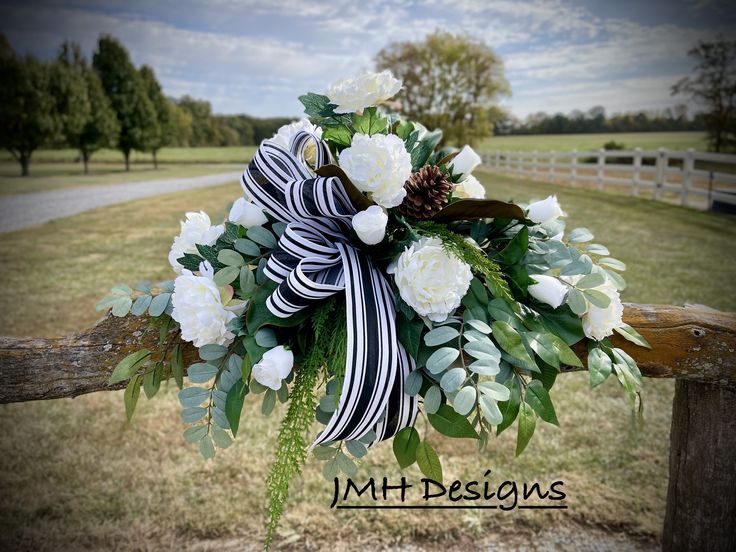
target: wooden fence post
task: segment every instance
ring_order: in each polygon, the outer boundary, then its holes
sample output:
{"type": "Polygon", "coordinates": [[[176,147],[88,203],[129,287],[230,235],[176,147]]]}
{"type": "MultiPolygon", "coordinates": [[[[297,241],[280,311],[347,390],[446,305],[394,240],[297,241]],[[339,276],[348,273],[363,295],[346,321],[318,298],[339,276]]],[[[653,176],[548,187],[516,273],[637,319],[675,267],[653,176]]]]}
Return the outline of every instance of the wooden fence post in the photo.
{"type": "Polygon", "coordinates": [[[495,167],[496,169],[500,169],[501,165],[500,157],[500,153],[501,152],[497,151],[495,153],[495,167]]]}
{"type": "Polygon", "coordinates": [[[597,163],[597,171],[596,186],[599,191],[603,190],[603,181],[605,166],[605,149],[600,149],[598,154],[597,163]]]}
{"type": "Polygon", "coordinates": [[[692,175],[694,168],[694,148],[688,148],[683,163],[683,183],[681,197],[681,204],[685,206],[689,206],[689,192],[692,185],[692,175]]]}
{"type": "Polygon", "coordinates": [[[555,174],[556,154],[554,150],[550,152],[550,155],[548,161],[549,166],[548,171],[548,181],[553,183],[555,174]]]}
{"type": "Polygon", "coordinates": [[[706,383],[678,380],[676,384],[670,440],[669,481],[662,547],[664,552],[736,551],[736,389],[706,383]]]}
{"type": "Polygon", "coordinates": [[[642,149],[638,147],[634,150],[635,152],[633,162],[633,173],[632,180],[631,195],[635,196],[639,196],[639,185],[641,173],[642,159],[642,149]]]}
{"type": "Polygon", "coordinates": [[[508,174],[510,174],[510,152],[507,151],[505,157],[505,172],[508,174]]]}
{"type": "Polygon", "coordinates": [[[577,166],[578,154],[577,149],[573,149],[571,153],[571,186],[574,188],[577,184],[576,179],[577,181],[577,166]]]}
{"type": "Polygon", "coordinates": [[[656,162],[656,177],[654,194],[654,198],[658,201],[661,197],[661,192],[666,180],[666,169],[668,164],[667,151],[663,148],[658,148],[658,152],[656,162]]]}
{"type": "Polygon", "coordinates": [[[532,177],[534,180],[537,176],[537,172],[538,154],[537,150],[532,151],[532,177]]]}

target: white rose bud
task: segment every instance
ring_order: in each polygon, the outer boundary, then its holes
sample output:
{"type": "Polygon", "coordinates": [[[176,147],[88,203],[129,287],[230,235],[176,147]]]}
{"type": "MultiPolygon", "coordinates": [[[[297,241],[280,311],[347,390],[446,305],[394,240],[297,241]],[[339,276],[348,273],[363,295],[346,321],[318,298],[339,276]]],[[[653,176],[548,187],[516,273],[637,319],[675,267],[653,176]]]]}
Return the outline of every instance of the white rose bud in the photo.
{"type": "Polygon", "coordinates": [[[473,175],[469,175],[455,186],[454,194],[461,198],[484,199],[486,191],[482,184],[473,175]]]}
{"type": "Polygon", "coordinates": [[[229,221],[247,228],[255,226],[261,226],[269,221],[261,209],[257,206],[241,197],[234,202],[231,208],[228,218],[229,221]]]}
{"type": "Polygon", "coordinates": [[[401,88],[402,82],[394,77],[390,71],[386,70],[379,73],[369,72],[357,77],[338,81],[329,86],[326,95],[332,103],[336,104],[335,113],[361,112],[365,108],[387,100],[397,94],[401,88]]]}
{"type": "Polygon", "coordinates": [[[376,205],[372,205],[365,210],[360,212],[353,216],[352,221],[353,228],[361,241],[368,245],[375,245],[379,243],[385,238],[388,216],[380,206],[376,205]]]}
{"type": "Polygon", "coordinates": [[[468,291],[472,277],[470,266],[453,255],[446,252],[440,239],[423,237],[406,249],[391,268],[402,299],[419,314],[437,322],[442,322],[459,307],[463,297],[468,291]]]}
{"type": "Polygon", "coordinates": [[[559,203],[555,195],[552,195],[543,200],[535,202],[530,204],[527,210],[527,215],[530,220],[538,224],[544,224],[565,215],[561,208],[559,203]]]}
{"type": "Polygon", "coordinates": [[[277,391],[281,388],[283,380],[288,377],[292,369],[294,362],[294,357],[293,352],[284,348],[284,346],[278,346],[264,353],[262,359],[252,367],[252,375],[257,382],[264,386],[277,391]]]}
{"type": "Polygon", "coordinates": [[[465,145],[455,157],[451,160],[452,170],[453,174],[461,175],[461,180],[467,177],[482,161],[479,155],[469,146],[465,145]]]}
{"type": "Polygon", "coordinates": [[[586,336],[599,341],[612,334],[614,329],[623,325],[623,306],[618,292],[610,281],[594,289],[605,293],[611,301],[607,307],[601,308],[589,303],[588,310],[582,317],[583,330],[586,336]]]}
{"type": "Polygon", "coordinates": [[[322,136],[322,128],[314,125],[306,118],[302,118],[301,120],[285,125],[281,126],[276,133],[269,141],[276,143],[288,150],[290,150],[291,140],[297,133],[304,131],[313,135],[320,140],[322,136]]]}
{"type": "Polygon", "coordinates": [[[546,275],[532,275],[531,279],[535,280],[535,284],[529,285],[527,289],[530,295],[539,301],[555,308],[559,307],[563,302],[566,296],[568,290],[567,286],[554,277],[546,275]]]}
{"type": "Polygon", "coordinates": [[[175,238],[169,253],[168,259],[172,267],[177,274],[182,274],[183,267],[178,263],[178,259],[184,256],[185,253],[197,253],[196,245],[214,245],[218,238],[224,231],[224,225],[212,226],[209,216],[203,212],[188,212],[186,215],[186,220],[180,223],[181,230],[180,235],[175,238]]]}

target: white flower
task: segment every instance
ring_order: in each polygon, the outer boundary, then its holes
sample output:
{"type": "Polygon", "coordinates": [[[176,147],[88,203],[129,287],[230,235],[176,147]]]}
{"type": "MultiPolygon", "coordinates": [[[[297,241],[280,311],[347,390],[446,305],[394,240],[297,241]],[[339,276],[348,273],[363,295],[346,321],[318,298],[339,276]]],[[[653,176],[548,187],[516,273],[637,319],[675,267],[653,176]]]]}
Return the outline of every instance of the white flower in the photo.
{"type": "Polygon", "coordinates": [[[238,224],[246,228],[257,226],[261,226],[269,221],[261,209],[256,205],[241,197],[234,202],[229,213],[228,220],[233,223],[238,224]]]}
{"type": "Polygon", "coordinates": [[[282,380],[288,377],[292,369],[294,362],[294,356],[292,351],[285,349],[284,346],[278,346],[264,353],[262,359],[252,367],[252,375],[257,382],[264,386],[277,391],[282,387],[282,380]]]}
{"type": "Polygon", "coordinates": [[[552,195],[543,200],[532,203],[527,207],[527,217],[532,221],[538,224],[543,224],[555,220],[561,216],[565,216],[555,195],[552,195]]]}
{"type": "Polygon", "coordinates": [[[401,81],[393,77],[390,71],[386,70],[379,73],[369,72],[357,77],[341,80],[330,85],[326,91],[326,95],[332,103],[336,104],[335,113],[361,112],[365,107],[369,107],[386,100],[398,93],[402,85],[401,81]]]}
{"type": "Polygon", "coordinates": [[[372,205],[365,210],[354,215],[352,219],[352,226],[361,241],[368,245],[375,245],[381,242],[385,236],[388,216],[380,206],[376,205],[372,205]]]}
{"type": "Polygon", "coordinates": [[[479,155],[469,146],[465,145],[455,157],[451,161],[453,174],[457,175],[461,175],[461,180],[467,177],[482,161],[479,155]]]}
{"type": "Polygon", "coordinates": [[[485,199],[485,189],[481,183],[472,175],[468,175],[467,177],[456,185],[454,192],[458,197],[462,198],[485,199]]]}
{"type": "Polygon", "coordinates": [[[568,290],[567,286],[554,277],[547,275],[532,275],[531,277],[536,283],[528,286],[528,291],[530,295],[539,301],[555,308],[559,307],[563,302],[568,290]]]}
{"type": "Polygon", "coordinates": [[[213,279],[214,272],[210,264],[205,262],[200,265],[200,276],[186,269],[175,280],[172,301],[173,310],[172,317],[180,326],[182,339],[191,342],[198,348],[208,344],[225,345],[235,336],[226,328],[228,322],[236,317],[235,313],[226,309],[222,302],[220,291],[213,279]]]}
{"type": "Polygon", "coordinates": [[[399,256],[394,269],[394,276],[402,299],[419,314],[437,322],[443,321],[459,307],[462,298],[468,291],[472,277],[470,266],[453,255],[446,252],[440,239],[424,237],[410,246],[399,256]]]}
{"type": "Polygon", "coordinates": [[[280,127],[274,136],[270,140],[270,141],[278,144],[288,150],[290,150],[291,140],[298,132],[305,131],[313,135],[320,140],[322,136],[322,128],[315,126],[307,118],[303,118],[300,120],[280,127]]]}
{"type": "Polygon", "coordinates": [[[412,166],[410,154],[406,150],[403,142],[397,135],[388,135],[378,134],[371,136],[363,134],[355,134],[351,146],[342,151],[339,158],[339,164],[358,189],[365,192],[371,192],[373,200],[380,205],[387,208],[395,207],[401,204],[406,194],[404,187],[406,180],[411,176],[412,166]]]}
{"type": "Polygon", "coordinates": [[[172,267],[177,274],[181,274],[183,267],[176,261],[186,253],[197,253],[196,244],[205,245],[213,245],[224,231],[224,225],[212,226],[209,216],[203,212],[188,212],[186,215],[186,220],[181,222],[181,230],[180,235],[175,238],[170,251],[168,258],[172,267]]]}
{"type": "Polygon", "coordinates": [[[599,341],[612,334],[614,328],[622,326],[623,306],[618,292],[610,281],[606,281],[604,284],[594,289],[604,293],[609,297],[610,302],[607,307],[601,308],[589,303],[587,312],[582,317],[583,330],[586,336],[599,341]]]}

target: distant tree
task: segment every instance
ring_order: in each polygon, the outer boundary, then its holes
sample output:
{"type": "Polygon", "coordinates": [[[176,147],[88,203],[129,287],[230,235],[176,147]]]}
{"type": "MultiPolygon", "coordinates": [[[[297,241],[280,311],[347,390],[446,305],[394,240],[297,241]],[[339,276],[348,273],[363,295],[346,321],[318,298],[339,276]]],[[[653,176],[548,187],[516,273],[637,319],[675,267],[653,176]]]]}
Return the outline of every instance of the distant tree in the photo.
{"type": "Polygon", "coordinates": [[[62,119],[64,139],[69,145],[79,150],[84,166],[84,173],[88,174],[88,165],[92,154],[102,147],[112,147],[116,145],[119,128],[117,118],[103,89],[99,78],[82,54],[79,44],[72,42],[64,42],[60,48],[55,66],[60,76],[60,95],[65,98],[62,113],[68,113],[62,119]],[[73,94],[63,94],[64,73],[73,75],[81,90],[72,90],[73,94]]]}
{"type": "Polygon", "coordinates": [[[375,60],[378,70],[390,69],[394,75],[403,81],[403,88],[398,97],[402,104],[401,111],[408,117],[418,121],[430,128],[443,128],[445,140],[456,144],[473,143],[491,133],[491,123],[488,110],[496,104],[499,97],[511,93],[504,75],[502,61],[485,43],[467,36],[437,31],[419,42],[397,42],[389,45],[378,53],[375,60]]]}
{"type": "Polygon", "coordinates": [[[169,145],[173,142],[176,130],[175,125],[176,123],[173,111],[174,107],[170,101],[164,95],[160,85],[157,80],[153,69],[146,65],[143,65],[140,70],[140,74],[149,99],[153,104],[156,115],[156,127],[150,139],[148,144],[153,156],[154,166],[157,170],[157,153],[160,148],[169,145]]]}
{"type": "Polygon", "coordinates": [[[705,122],[709,140],[709,148],[716,152],[736,148],[736,41],[730,41],[720,36],[714,42],[701,41],[687,53],[696,60],[694,75],[682,79],[672,87],[672,94],[686,94],[706,107],[705,122]]]}
{"type": "Polygon", "coordinates": [[[192,134],[192,125],[193,119],[191,114],[184,109],[178,106],[174,100],[169,99],[171,107],[171,119],[173,131],[173,145],[189,148],[192,134]]]}
{"type": "Polygon", "coordinates": [[[93,66],[98,76],[116,114],[120,127],[120,131],[117,148],[124,154],[126,170],[130,170],[130,153],[133,149],[144,151],[150,148],[150,144],[155,140],[157,129],[157,121],[155,109],[147,94],[142,78],[131,62],[128,53],[121,43],[111,36],[103,35],[98,42],[98,48],[93,57],[93,66]]]}
{"type": "Polygon", "coordinates": [[[190,145],[195,146],[214,146],[218,144],[220,140],[219,126],[216,123],[212,114],[211,104],[205,100],[199,100],[185,95],[177,101],[177,106],[190,114],[192,119],[190,145]]]}
{"type": "Polygon", "coordinates": [[[13,50],[4,35],[0,34],[0,111],[0,147],[7,149],[20,164],[22,176],[28,176],[31,157],[34,151],[44,143],[58,136],[61,126],[61,121],[51,89],[51,72],[49,66],[32,56],[19,57],[13,50]]]}

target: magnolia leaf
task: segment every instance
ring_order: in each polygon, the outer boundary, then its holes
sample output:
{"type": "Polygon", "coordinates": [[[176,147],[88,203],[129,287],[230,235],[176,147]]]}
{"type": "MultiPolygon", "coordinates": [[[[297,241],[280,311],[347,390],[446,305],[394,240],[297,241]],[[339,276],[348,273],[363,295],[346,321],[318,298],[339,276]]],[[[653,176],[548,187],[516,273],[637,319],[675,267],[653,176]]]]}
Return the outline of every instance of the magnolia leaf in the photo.
{"type": "Polygon", "coordinates": [[[427,442],[422,442],[417,446],[416,455],[416,460],[419,467],[423,474],[429,478],[440,483],[443,481],[443,474],[441,464],[438,455],[431,446],[427,442]]]}
{"type": "Polygon", "coordinates": [[[474,199],[462,199],[449,204],[432,217],[432,220],[436,222],[449,222],[457,220],[466,220],[492,218],[510,219],[523,221],[526,218],[523,209],[517,205],[496,200],[474,199]]]}
{"type": "Polygon", "coordinates": [[[440,433],[446,436],[456,438],[471,438],[478,439],[479,437],[476,431],[465,417],[460,415],[447,405],[442,404],[435,414],[426,414],[431,425],[440,433]]]}
{"type": "Polygon", "coordinates": [[[243,383],[243,380],[238,380],[230,389],[227,394],[225,413],[234,438],[237,436],[241,414],[245,398],[248,392],[248,388],[246,384],[243,383]]]}
{"type": "Polygon", "coordinates": [[[329,164],[321,167],[316,170],[316,174],[322,177],[337,177],[341,182],[345,191],[356,210],[362,211],[375,204],[356,187],[341,168],[333,164],[329,164]]]}
{"type": "Polygon", "coordinates": [[[541,381],[533,380],[527,387],[525,396],[525,400],[540,417],[543,420],[554,425],[559,425],[553,405],[549,394],[543,385],[541,381]]]}
{"type": "Polygon", "coordinates": [[[420,438],[418,433],[414,427],[405,427],[394,435],[392,446],[394,454],[400,467],[404,469],[408,467],[416,461],[416,454],[417,448],[420,443],[420,438]]]}

